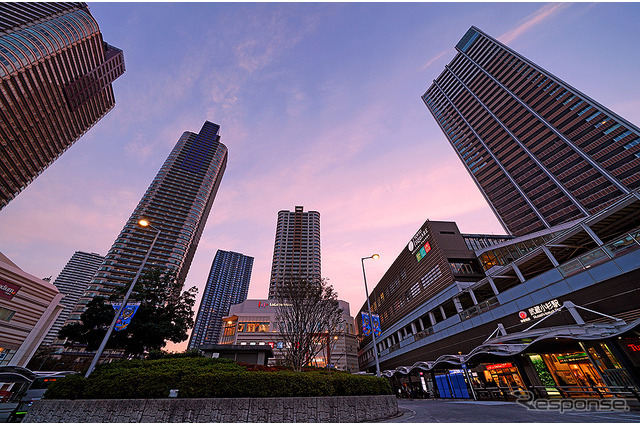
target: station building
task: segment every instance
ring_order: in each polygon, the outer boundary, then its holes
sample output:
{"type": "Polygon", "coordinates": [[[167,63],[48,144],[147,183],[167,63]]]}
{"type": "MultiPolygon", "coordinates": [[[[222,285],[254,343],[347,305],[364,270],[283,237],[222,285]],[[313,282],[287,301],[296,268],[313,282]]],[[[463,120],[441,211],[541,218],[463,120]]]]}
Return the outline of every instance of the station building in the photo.
{"type": "MultiPolygon", "coordinates": [[[[599,392],[626,392],[629,396],[640,389],[640,198],[636,191],[590,217],[576,220],[523,236],[489,236],[461,234],[455,223],[427,221],[417,232],[371,293],[369,302],[381,318],[382,332],[374,349],[371,339],[360,334],[359,363],[361,370],[375,372],[374,350],[378,351],[381,370],[402,389],[428,390],[443,397],[471,397],[492,388],[506,394],[518,389],[528,389],[545,394],[565,392],[572,395],[597,396],[599,392]]],[[[359,314],[356,321],[361,331],[361,319],[359,314]]]]}
{"type": "MultiPolygon", "coordinates": [[[[269,299],[249,299],[239,304],[231,306],[228,316],[222,319],[223,332],[220,339],[220,345],[247,345],[252,346],[269,345],[273,350],[274,357],[269,359],[269,365],[278,365],[283,359],[283,351],[285,345],[278,331],[276,320],[276,312],[281,302],[269,299]]],[[[348,302],[339,300],[339,306],[342,310],[342,328],[338,333],[319,337],[322,348],[313,362],[313,366],[321,367],[332,366],[340,370],[351,372],[358,371],[357,351],[358,347],[354,319],[350,314],[348,302]]]]}

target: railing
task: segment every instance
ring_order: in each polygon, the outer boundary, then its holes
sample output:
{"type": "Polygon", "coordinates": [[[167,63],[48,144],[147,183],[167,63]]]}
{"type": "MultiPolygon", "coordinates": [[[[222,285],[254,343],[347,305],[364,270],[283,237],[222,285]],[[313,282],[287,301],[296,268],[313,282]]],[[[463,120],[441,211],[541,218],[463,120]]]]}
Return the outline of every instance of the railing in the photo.
{"type": "Polygon", "coordinates": [[[488,311],[499,304],[497,297],[493,297],[489,299],[471,307],[459,313],[461,320],[465,320],[483,313],[488,311]]]}
{"type": "Polygon", "coordinates": [[[422,339],[434,333],[433,328],[434,327],[429,327],[419,332],[414,334],[414,341],[417,341],[422,339]]]}
{"type": "Polygon", "coordinates": [[[640,230],[636,229],[612,242],[604,245],[582,255],[558,267],[564,277],[568,277],[581,272],[587,269],[605,262],[613,258],[618,257],[633,251],[640,249],[640,230]]]}
{"type": "Polygon", "coordinates": [[[388,348],[389,350],[389,352],[393,352],[399,349],[400,349],[400,342],[398,342],[388,348]]]}

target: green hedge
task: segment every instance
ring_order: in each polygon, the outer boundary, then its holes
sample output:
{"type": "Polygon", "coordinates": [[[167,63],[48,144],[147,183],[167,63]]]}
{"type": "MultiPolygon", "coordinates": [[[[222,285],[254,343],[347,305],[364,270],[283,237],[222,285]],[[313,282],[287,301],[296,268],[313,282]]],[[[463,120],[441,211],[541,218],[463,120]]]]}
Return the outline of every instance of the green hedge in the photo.
{"type": "Polygon", "coordinates": [[[87,380],[82,375],[73,375],[57,381],[50,386],[45,395],[45,399],[109,399],[162,398],[168,397],[169,389],[178,389],[180,398],[260,397],[331,396],[392,394],[388,381],[376,377],[357,375],[334,371],[308,371],[304,372],[284,371],[248,371],[247,367],[226,359],[190,358],[175,359],[137,360],[117,362],[100,366],[87,380]]]}

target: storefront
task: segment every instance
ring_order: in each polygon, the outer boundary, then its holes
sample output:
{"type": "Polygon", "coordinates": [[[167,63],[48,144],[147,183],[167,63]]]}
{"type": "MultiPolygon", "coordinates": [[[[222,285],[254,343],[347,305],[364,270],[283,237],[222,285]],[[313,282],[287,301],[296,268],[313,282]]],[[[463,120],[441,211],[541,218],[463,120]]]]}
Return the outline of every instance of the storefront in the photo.
{"type": "Polygon", "coordinates": [[[474,381],[474,386],[482,388],[492,388],[496,387],[505,388],[510,392],[514,392],[520,389],[525,389],[525,385],[520,373],[514,364],[510,362],[503,362],[505,363],[486,364],[482,364],[472,369],[473,373],[477,374],[477,381],[474,381]]]}

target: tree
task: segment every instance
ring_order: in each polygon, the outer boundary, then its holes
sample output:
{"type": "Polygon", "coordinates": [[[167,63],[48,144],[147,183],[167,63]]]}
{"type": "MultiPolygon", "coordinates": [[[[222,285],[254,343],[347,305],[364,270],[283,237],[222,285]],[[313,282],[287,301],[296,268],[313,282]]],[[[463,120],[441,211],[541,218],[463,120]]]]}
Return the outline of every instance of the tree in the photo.
{"type": "MultiPolygon", "coordinates": [[[[183,292],[174,272],[154,269],[143,274],[134,288],[129,300],[140,302],[140,306],[126,329],[113,332],[106,347],[110,349],[123,349],[126,357],[130,355],[139,356],[149,351],[162,349],[167,341],[178,343],[187,339],[187,330],[193,326],[193,310],[197,288],[193,287],[183,292]]],[[[89,351],[97,350],[116,312],[108,300],[118,304],[126,291],[126,287],[108,299],[98,296],[91,301],[81,316],[81,322],[64,326],[59,333],[59,338],[67,340],[65,347],[77,343],[84,344],[89,351]]]]}
{"type": "Polygon", "coordinates": [[[277,327],[283,344],[282,352],[285,364],[291,367],[296,371],[301,371],[302,367],[309,365],[319,352],[325,348],[334,344],[333,336],[337,335],[341,328],[342,322],[342,310],[339,306],[336,293],[330,285],[324,279],[318,282],[312,282],[305,279],[294,279],[281,288],[277,297],[276,320],[277,327]]]}

